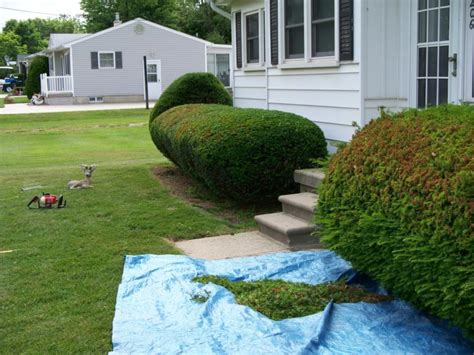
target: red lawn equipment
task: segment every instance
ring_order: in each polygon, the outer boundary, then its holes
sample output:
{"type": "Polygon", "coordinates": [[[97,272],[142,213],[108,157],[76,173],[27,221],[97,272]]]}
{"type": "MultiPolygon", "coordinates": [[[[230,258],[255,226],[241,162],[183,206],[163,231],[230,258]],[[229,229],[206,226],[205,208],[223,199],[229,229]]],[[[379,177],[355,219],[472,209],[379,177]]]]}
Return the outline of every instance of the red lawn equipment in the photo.
{"type": "Polygon", "coordinates": [[[43,191],[43,195],[39,197],[38,196],[34,196],[27,206],[28,208],[32,209],[31,205],[36,202],[37,204],[37,208],[51,208],[55,205],[57,204],[57,208],[62,208],[66,207],[66,201],[63,196],[63,195],[56,196],[49,193],[44,193],[43,191]]]}

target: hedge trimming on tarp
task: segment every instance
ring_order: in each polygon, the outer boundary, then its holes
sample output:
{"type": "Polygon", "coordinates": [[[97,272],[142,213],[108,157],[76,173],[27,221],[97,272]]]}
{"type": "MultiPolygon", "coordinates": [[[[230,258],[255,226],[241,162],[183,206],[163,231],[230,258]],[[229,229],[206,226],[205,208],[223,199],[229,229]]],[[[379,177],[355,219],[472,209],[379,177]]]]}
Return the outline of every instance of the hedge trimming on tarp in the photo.
{"type": "Polygon", "coordinates": [[[232,98],[221,82],[213,75],[209,73],[187,73],[175,80],[162,94],[152,110],[150,114],[150,124],[160,114],[173,107],[185,104],[195,104],[199,103],[210,104],[220,104],[232,106],[232,98]]]}
{"type": "Polygon", "coordinates": [[[326,177],[321,187],[316,221],[322,226],[321,236],[324,242],[332,249],[351,262],[355,268],[373,277],[398,296],[413,303],[420,308],[460,326],[472,336],[474,331],[474,107],[449,105],[425,110],[410,110],[402,113],[389,115],[385,114],[370,123],[353,137],[352,142],[343,148],[331,159],[326,177]]]}
{"type": "Polygon", "coordinates": [[[237,201],[252,202],[275,198],[280,194],[294,190],[293,173],[295,169],[311,167],[311,160],[327,156],[326,140],[320,128],[303,117],[289,113],[257,109],[240,109],[222,105],[204,105],[192,104],[173,108],[160,115],[149,127],[153,141],[160,151],[184,171],[217,193],[228,196],[237,201]]]}

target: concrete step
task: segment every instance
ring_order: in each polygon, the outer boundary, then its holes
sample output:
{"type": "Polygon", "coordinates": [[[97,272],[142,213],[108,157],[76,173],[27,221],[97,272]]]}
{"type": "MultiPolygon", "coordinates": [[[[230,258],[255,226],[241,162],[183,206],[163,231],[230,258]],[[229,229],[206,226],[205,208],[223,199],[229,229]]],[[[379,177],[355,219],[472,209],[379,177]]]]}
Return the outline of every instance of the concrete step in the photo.
{"type": "Polygon", "coordinates": [[[308,222],[313,222],[314,218],[314,213],[317,203],[318,195],[310,192],[304,192],[295,194],[283,195],[279,197],[279,201],[282,203],[283,211],[284,212],[290,215],[292,215],[301,219],[308,222]]]}
{"type": "Polygon", "coordinates": [[[291,250],[311,248],[319,248],[319,238],[311,235],[316,230],[316,226],[309,222],[283,212],[277,213],[259,215],[255,217],[260,232],[276,240],[289,246],[291,250]]]}
{"type": "Polygon", "coordinates": [[[325,176],[325,174],[322,169],[307,169],[295,170],[294,175],[294,181],[300,185],[300,192],[315,192],[319,187],[325,176]]]}

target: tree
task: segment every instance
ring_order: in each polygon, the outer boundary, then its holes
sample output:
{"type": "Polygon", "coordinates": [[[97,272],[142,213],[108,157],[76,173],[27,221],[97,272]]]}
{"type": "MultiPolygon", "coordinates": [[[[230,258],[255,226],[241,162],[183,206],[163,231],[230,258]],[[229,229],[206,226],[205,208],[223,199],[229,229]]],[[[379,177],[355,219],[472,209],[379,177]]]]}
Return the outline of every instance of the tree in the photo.
{"type": "Polygon", "coordinates": [[[18,21],[14,19],[7,21],[3,29],[3,33],[10,32],[14,33],[20,37],[20,43],[26,47],[26,52],[30,54],[40,51],[46,48],[48,44],[49,36],[52,33],[74,33],[81,32],[82,28],[81,24],[77,19],[65,16],[54,19],[45,19],[37,18],[18,21]]]}
{"type": "Polygon", "coordinates": [[[28,75],[25,85],[25,93],[30,100],[35,93],[40,93],[41,89],[40,78],[40,74],[44,73],[48,73],[49,68],[48,65],[48,58],[44,56],[35,56],[32,61],[29,68],[28,75]]]}
{"type": "Polygon", "coordinates": [[[5,59],[7,56],[11,60],[16,60],[16,56],[21,53],[25,53],[26,47],[21,44],[21,38],[13,32],[5,32],[0,34],[0,62],[6,64],[7,64],[5,59]]]}
{"type": "Polygon", "coordinates": [[[81,0],[81,8],[84,12],[84,16],[86,19],[86,28],[88,32],[96,32],[111,27],[115,18],[115,13],[118,12],[122,21],[128,21],[138,17],[172,28],[178,29],[178,4],[176,0],[81,0]]]}
{"type": "MultiPolygon", "coordinates": [[[[200,0],[180,0],[181,3],[179,15],[179,27],[181,31],[204,39],[214,43],[223,44],[227,44],[231,42],[231,21],[214,12],[206,1],[200,0]]],[[[230,9],[222,8],[227,11],[230,9]]]]}

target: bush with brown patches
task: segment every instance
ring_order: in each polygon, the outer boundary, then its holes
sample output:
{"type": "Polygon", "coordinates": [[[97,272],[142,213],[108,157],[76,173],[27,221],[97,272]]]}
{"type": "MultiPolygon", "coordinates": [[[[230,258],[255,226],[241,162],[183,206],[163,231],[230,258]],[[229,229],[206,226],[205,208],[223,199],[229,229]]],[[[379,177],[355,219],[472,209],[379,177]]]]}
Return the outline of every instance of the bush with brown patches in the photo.
{"type": "Polygon", "coordinates": [[[221,105],[183,105],[169,110],[160,115],[150,126],[151,136],[158,149],[185,172],[215,192],[241,202],[252,202],[276,199],[279,194],[293,191],[296,186],[293,181],[293,173],[295,169],[311,167],[311,159],[323,158],[327,153],[325,137],[319,127],[303,117],[284,112],[254,109],[239,109],[221,105]]]}
{"type": "Polygon", "coordinates": [[[424,310],[448,320],[474,335],[474,107],[451,105],[419,111],[411,110],[398,114],[386,115],[372,122],[354,136],[352,142],[343,148],[331,159],[326,178],[321,188],[317,216],[318,221],[322,226],[322,238],[331,248],[350,261],[355,267],[382,282],[385,287],[424,310]]]}

